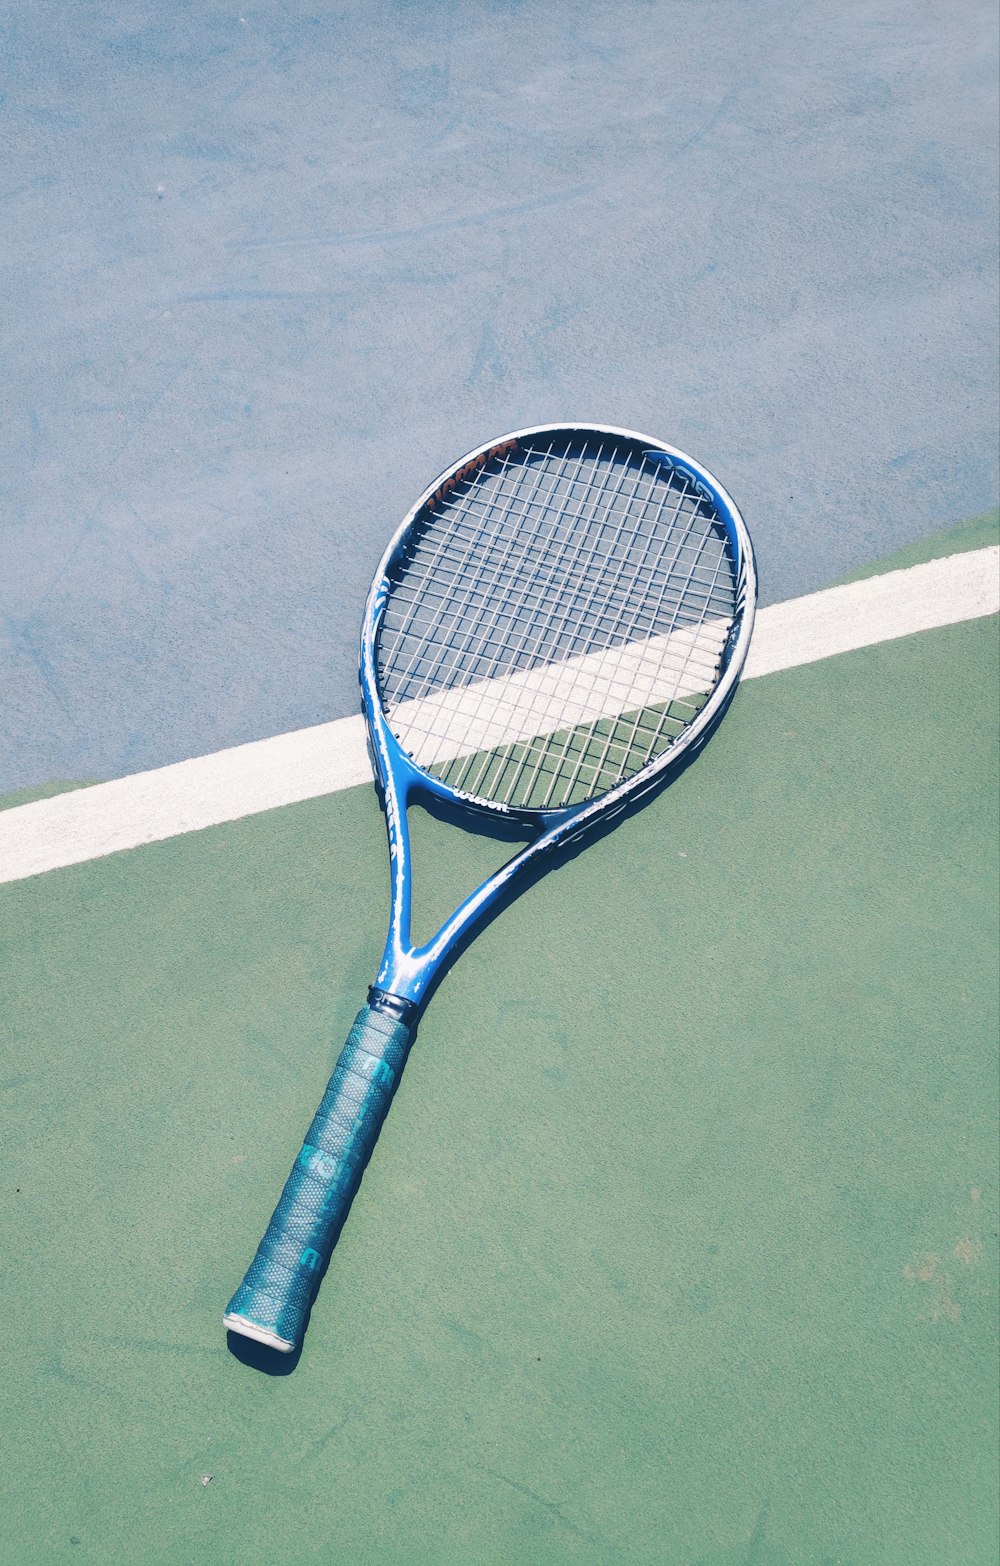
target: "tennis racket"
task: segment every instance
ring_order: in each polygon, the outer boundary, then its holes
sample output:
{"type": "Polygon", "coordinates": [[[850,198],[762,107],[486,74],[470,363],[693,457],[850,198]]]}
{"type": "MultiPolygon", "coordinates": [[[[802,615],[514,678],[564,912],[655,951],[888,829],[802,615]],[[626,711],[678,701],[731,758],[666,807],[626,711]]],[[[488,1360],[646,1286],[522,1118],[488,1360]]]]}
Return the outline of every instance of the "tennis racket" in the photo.
{"type": "Polygon", "coordinates": [[[704,741],[732,695],[747,653],[757,598],[751,538],[733,501],[707,471],[682,453],[639,434],[597,425],[548,425],[519,431],[472,451],[425,490],[391,541],[375,574],[361,626],[360,680],[372,759],[387,824],[391,870],[391,914],[384,956],[254,1260],[223,1316],[228,1329],[287,1353],[299,1347],[315,1292],[398,1084],[422,1005],[442,968],[511,890],[546,855],[633,804],[704,741]],[[406,809],[417,794],[525,828],[532,840],[463,902],[428,943],[415,947],[410,939],[411,861],[406,809]]]}

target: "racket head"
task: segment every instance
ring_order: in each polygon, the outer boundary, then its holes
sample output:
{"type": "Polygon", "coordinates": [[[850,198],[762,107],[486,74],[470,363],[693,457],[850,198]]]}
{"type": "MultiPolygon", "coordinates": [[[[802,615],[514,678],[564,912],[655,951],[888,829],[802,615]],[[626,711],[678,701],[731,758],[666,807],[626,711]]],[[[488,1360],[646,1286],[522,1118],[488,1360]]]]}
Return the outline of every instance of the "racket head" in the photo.
{"type": "Polygon", "coordinates": [[[428,485],[388,544],[374,578],[363,619],[360,678],[379,781],[543,830],[612,811],[659,783],[711,730],[733,693],[749,647],[756,601],[756,572],[751,537],[733,500],[708,470],[684,453],[642,434],[613,426],[559,423],[519,430],[477,446],[428,485]]]}

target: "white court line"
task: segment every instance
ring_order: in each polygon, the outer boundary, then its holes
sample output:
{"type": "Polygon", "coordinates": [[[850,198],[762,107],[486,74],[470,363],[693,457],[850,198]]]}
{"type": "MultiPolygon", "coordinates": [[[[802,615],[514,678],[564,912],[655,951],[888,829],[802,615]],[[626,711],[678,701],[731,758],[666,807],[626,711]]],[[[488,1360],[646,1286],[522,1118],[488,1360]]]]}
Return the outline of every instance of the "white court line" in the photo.
{"type": "MultiPolygon", "coordinates": [[[[13,881],[371,782],[363,719],[357,715],[0,811],[0,883],[13,881]]],[[[959,554],[774,605],[759,611],[744,680],[931,629],[1000,612],[1000,546],[959,554]]]]}
{"type": "Polygon", "coordinates": [[[419,765],[429,770],[437,764],[571,729],[631,710],[664,704],[706,691],[713,683],[730,622],[717,620],[598,652],[572,657],[557,663],[500,676],[404,702],[388,711],[391,727],[402,745],[419,765]]]}

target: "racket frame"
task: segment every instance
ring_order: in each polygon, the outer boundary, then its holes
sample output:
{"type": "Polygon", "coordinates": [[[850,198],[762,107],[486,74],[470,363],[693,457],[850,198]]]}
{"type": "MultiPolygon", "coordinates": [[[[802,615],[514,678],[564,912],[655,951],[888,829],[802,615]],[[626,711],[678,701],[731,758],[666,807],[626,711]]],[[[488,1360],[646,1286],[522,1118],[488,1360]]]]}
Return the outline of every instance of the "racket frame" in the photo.
{"type": "Polygon", "coordinates": [[[749,533],[735,502],[707,469],[683,452],[632,430],[600,424],[553,423],[525,428],[481,444],[436,477],[417,500],[389,542],[376,571],[363,614],[359,674],[370,756],[384,810],[391,866],[391,907],[386,945],[370,998],[373,1005],[413,1022],[440,970],[474,929],[489,918],[514,878],[520,877],[542,856],[571,842],[657,788],[708,737],[732,697],[749,648],[757,597],[756,565],[749,533]],[[478,469],[494,450],[544,435],[609,435],[635,444],[642,453],[683,472],[711,503],[729,538],[737,576],[737,600],[732,632],[723,652],[724,668],[708,700],[677,740],[631,777],[596,798],[554,810],[516,808],[480,799],[452,788],[418,765],[397,740],[383,711],[377,671],[379,632],[392,589],[390,574],[426,506],[461,469],[478,469]],[[476,813],[521,824],[539,834],[464,900],[428,943],[415,946],[410,939],[412,858],[406,808],[420,794],[476,813]]]}

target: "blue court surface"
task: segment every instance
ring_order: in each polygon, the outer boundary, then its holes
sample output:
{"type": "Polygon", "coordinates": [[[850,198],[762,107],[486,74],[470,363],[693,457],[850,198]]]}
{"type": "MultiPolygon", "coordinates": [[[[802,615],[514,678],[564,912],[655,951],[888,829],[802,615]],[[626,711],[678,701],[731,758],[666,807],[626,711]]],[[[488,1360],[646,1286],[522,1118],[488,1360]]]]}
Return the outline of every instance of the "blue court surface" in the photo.
{"type": "Polygon", "coordinates": [[[765,602],[789,599],[997,503],[996,13],[990,0],[718,0],[647,3],[395,3],[142,6],[65,3],[8,9],[4,33],[0,478],[4,512],[0,585],[0,789],[109,778],[341,716],[355,709],[354,652],[364,593],[386,537],[426,483],[467,449],[508,430],[559,419],[612,423],[648,433],[692,453],[720,477],[752,522],[765,602]]]}

